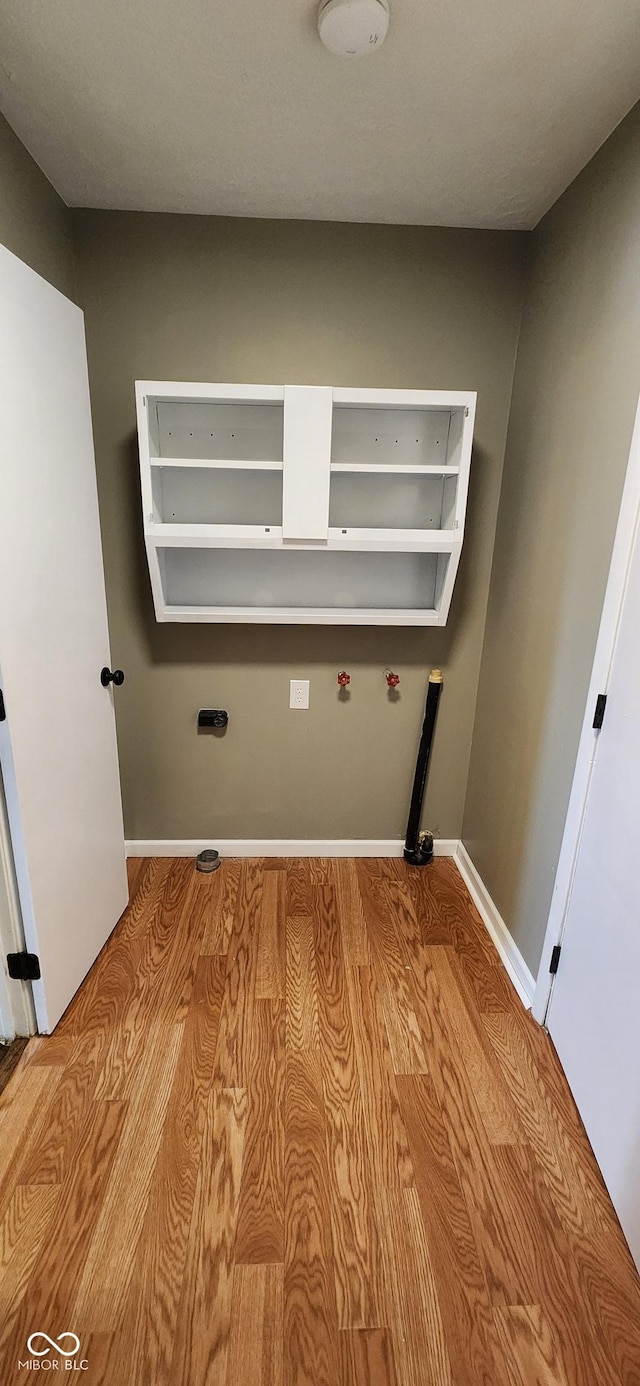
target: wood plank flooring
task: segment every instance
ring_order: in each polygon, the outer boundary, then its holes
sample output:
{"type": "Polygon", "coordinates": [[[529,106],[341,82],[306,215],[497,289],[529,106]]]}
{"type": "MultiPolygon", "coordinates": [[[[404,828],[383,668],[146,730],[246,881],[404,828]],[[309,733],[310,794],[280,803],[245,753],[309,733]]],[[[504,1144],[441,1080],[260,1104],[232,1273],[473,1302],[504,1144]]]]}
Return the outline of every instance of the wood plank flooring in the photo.
{"type": "MultiPolygon", "coordinates": [[[[190,861],[131,861],[131,905],[53,1036],[30,1040],[0,1100],[0,1382],[20,1381],[30,1333],[77,1333],[87,1382],[108,1386],[640,1386],[640,1284],[549,1039],[522,1010],[452,861],[440,859],[421,871],[394,860],[227,860],[213,876],[198,875],[190,861]]],[[[65,1371],[65,1360],[50,1348],[39,1369],[65,1371]]]]}
{"type": "Polygon", "coordinates": [[[22,1056],[23,1051],[27,1043],[26,1039],[16,1039],[8,1045],[0,1045],[0,1093],[4,1090],[14,1070],[22,1056]]]}

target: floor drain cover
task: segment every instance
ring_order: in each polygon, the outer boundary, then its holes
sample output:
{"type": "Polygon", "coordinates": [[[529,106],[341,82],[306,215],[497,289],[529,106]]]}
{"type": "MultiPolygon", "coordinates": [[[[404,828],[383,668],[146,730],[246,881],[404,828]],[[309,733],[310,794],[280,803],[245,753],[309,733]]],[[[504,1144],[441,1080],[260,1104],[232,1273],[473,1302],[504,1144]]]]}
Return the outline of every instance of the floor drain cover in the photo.
{"type": "Polygon", "coordinates": [[[196,870],[203,872],[214,872],[220,865],[220,857],[218,852],[214,849],[206,849],[199,853],[196,859],[196,870]]]}

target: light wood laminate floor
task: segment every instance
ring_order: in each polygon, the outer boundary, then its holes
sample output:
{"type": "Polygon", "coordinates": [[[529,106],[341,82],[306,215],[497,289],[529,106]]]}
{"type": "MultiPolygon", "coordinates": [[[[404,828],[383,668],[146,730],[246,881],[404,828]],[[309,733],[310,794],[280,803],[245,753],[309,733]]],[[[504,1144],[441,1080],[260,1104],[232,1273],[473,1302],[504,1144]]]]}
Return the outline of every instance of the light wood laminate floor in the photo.
{"type": "Polygon", "coordinates": [[[480,923],[453,862],[442,858],[421,871],[394,860],[325,860],[225,861],[214,876],[197,875],[190,860],[134,861],[131,865],[131,905],[54,1035],[30,1042],[0,1101],[0,1381],[23,1381],[28,1335],[76,1333],[90,1386],[523,1386],[637,1386],[640,1381],[640,1284],[548,1038],[524,1012],[480,923]]]}

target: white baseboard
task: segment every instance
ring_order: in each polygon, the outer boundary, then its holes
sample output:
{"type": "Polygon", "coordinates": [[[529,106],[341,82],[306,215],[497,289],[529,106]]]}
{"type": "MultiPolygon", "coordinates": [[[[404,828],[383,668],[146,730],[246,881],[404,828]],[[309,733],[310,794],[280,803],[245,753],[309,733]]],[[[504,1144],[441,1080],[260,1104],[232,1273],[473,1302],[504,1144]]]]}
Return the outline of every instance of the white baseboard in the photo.
{"type": "MultiPolygon", "coordinates": [[[[209,840],[149,840],[127,841],[125,845],[127,857],[151,856],[195,857],[198,853],[208,848],[215,847],[223,857],[403,857],[404,841],[399,839],[380,840],[358,839],[322,840],[303,839],[297,840],[277,839],[209,840]]],[[[458,844],[457,839],[436,839],[434,843],[434,856],[455,856],[458,844]]]]}
{"type": "Polygon", "coordinates": [[[492,939],[508,974],[518,994],[526,1007],[531,1008],[536,984],[535,980],[510,933],[462,842],[459,842],[455,854],[456,864],[473,900],[492,939]]]}

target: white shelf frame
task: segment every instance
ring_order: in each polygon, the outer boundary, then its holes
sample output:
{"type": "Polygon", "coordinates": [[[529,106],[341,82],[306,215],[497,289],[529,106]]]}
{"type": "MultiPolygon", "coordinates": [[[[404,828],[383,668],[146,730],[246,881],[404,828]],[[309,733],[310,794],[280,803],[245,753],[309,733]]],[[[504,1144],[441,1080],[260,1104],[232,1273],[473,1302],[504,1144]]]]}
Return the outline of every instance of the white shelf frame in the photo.
{"type": "Polygon", "coordinates": [[[136,391],[145,544],[157,621],[240,623],[431,626],[446,623],[463,541],[476,400],[474,392],[346,389],[342,388],[138,381],[136,391]],[[161,552],[168,549],[256,549],[290,551],[432,553],[450,556],[438,609],[278,608],[171,605],[166,601],[161,570],[161,552]],[[151,452],[148,406],[157,401],[232,404],[247,402],[282,404],[284,412],[284,460],[260,460],[160,457],[151,452]],[[244,471],[280,471],[283,475],[283,524],[276,526],[161,523],[154,515],[152,474],[162,468],[244,471]],[[464,411],[456,463],[427,464],[331,462],[331,416],[336,407],[452,412],[464,411]],[[330,476],[344,474],[457,478],[456,496],[451,529],[337,528],[328,524],[330,476]]]}

